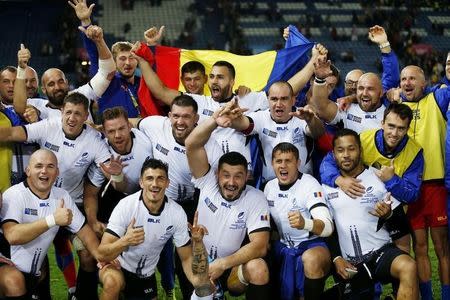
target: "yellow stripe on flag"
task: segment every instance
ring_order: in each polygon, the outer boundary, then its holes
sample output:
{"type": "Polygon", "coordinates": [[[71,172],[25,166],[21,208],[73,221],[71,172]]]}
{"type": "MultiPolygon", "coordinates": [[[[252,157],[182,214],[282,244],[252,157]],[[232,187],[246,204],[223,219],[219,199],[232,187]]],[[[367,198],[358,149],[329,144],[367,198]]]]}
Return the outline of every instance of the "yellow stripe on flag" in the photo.
{"type": "MultiPolygon", "coordinates": [[[[276,51],[269,51],[254,55],[246,56],[236,55],[228,52],[216,50],[188,50],[182,49],[180,56],[180,76],[181,74],[181,68],[186,62],[193,61],[200,61],[205,67],[206,74],[209,74],[213,64],[220,60],[230,62],[234,67],[236,71],[236,75],[234,87],[236,89],[239,85],[244,85],[248,87],[253,91],[260,91],[265,87],[272,71],[276,56],[276,51]]],[[[206,83],[205,88],[205,95],[211,95],[206,83]]],[[[182,91],[186,91],[180,81],[179,90],[182,91]]]]}

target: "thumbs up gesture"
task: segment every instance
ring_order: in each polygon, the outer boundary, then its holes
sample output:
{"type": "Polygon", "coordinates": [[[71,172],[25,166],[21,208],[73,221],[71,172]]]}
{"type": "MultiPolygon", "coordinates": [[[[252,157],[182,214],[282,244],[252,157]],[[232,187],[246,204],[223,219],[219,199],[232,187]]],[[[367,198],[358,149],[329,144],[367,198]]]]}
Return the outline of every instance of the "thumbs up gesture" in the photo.
{"type": "Polygon", "coordinates": [[[59,204],[54,213],[54,216],[56,225],[61,226],[66,226],[71,224],[73,216],[72,210],[65,207],[64,199],[61,199],[59,204]]]}
{"type": "Polygon", "coordinates": [[[31,57],[31,51],[30,53],[29,49],[25,48],[24,44],[21,44],[17,54],[18,59],[18,63],[19,67],[24,68],[26,68],[31,57]]]}
{"type": "Polygon", "coordinates": [[[381,166],[381,168],[379,170],[375,171],[375,173],[380,180],[384,182],[388,181],[389,180],[395,175],[394,160],[393,158],[390,163],[390,166],[381,166]]]}
{"type": "Polygon", "coordinates": [[[145,237],[145,233],[143,227],[141,226],[135,226],[136,220],[135,222],[135,218],[133,218],[127,228],[127,230],[125,236],[123,237],[128,246],[135,246],[140,244],[144,242],[145,237]]]}

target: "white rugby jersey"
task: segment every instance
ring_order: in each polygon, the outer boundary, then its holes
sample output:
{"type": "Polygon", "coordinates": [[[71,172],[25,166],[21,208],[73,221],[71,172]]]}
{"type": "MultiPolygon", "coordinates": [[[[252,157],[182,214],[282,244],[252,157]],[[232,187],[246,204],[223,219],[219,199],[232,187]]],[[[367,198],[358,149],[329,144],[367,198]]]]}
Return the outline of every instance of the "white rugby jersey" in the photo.
{"type": "MultiPolygon", "coordinates": [[[[36,123],[30,124],[24,126],[27,136],[27,142],[35,142],[39,144],[41,148],[50,150],[55,154],[58,160],[59,174],[55,183],[55,187],[60,187],[68,191],[72,198],[78,203],[82,203],[83,199],[83,187],[84,177],[91,163],[99,164],[108,160],[111,155],[106,144],[102,139],[101,134],[94,129],[85,125],[80,135],[74,139],[67,138],[62,129],[62,123],[61,118],[53,118],[51,119],[46,119],[36,123]]],[[[102,182],[97,182],[93,178],[89,178],[94,185],[101,186],[102,182]]]]}
{"type": "Polygon", "coordinates": [[[367,112],[363,111],[357,103],[352,103],[348,111],[344,111],[338,110],[338,111],[335,117],[329,124],[334,125],[342,121],[344,124],[344,128],[352,129],[359,134],[363,131],[371,129],[376,129],[381,128],[381,123],[383,119],[385,109],[385,105],[381,105],[376,111],[372,112],[367,112]]]}
{"type": "MultiPolygon", "coordinates": [[[[34,194],[27,186],[26,181],[8,188],[3,195],[3,205],[1,213],[2,224],[11,221],[16,222],[20,224],[31,223],[43,218],[54,213],[59,206],[62,198],[64,201],[64,207],[72,210],[73,214],[72,223],[65,227],[72,232],[76,233],[81,229],[85,222],[85,218],[78,209],[68,192],[58,187],[52,187],[49,197],[46,199],[41,199],[34,194]]],[[[35,275],[39,275],[42,263],[55,236],[59,230],[59,226],[54,226],[43,233],[32,241],[22,245],[11,245],[11,260],[20,271],[35,275]]]]}
{"type": "Polygon", "coordinates": [[[125,235],[128,226],[133,218],[136,220],[135,227],[142,226],[145,233],[145,239],[143,243],[136,246],[129,246],[127,250],[121,253],[118,258],[122,268],[143,278],[153,275],[161,252],[167,241],[172,237],[176,247],[181,247],[187,245],[190,241],[187,224],[187,217],[181,206],[169,199],[165,198],[159,215],[152,215],[142,200],[142,190],[122,199],[113,210],[108,223],[106,231],[120,238],[125,235]]]}
{"type": "MultiPolygon", "coordinates": [[[[61,118],[61,110],[56,108],[49,107],[48,105],[49,101],[47,99],[37,98],[27,98],[27,104],[34,106],[40,113],[40,119],[44,119],[56,117],[61,118]]],[[[87,83],[69,92],[69,94],[76,92],[84,95],[89,101],[89,111],[88,109],[89,115],[88,120],[93,122],[93,118],[91,108],[93,101],[96,101],[100,98],[96,94],[92,88],[89,83],[87,83]]]]}
{"type": "Polygon", "coordinates": [[[109,150],[115,157],[120,156],[123,163],[128,164],[123,168],[123,172],[127,179],[127,186],[124,192],[128,194],[134,193],[140,189],[139,183],[140,173],[143,164],[146,159],[153,156],[152,143],[146,135],[138,130],[132,127],[131,134],[132,140],[132,144],[131,151],[126,154],[120,154],[115,151],[111,144],[109,144],[107,138],[105,138],[105,142],[107,143],[109,150]]]}
{"type": "MultiPolygon", "coordinates": [[[[222,154],[234,151],[241,153],[246,159],[248,163],[249,169],[251,169],[251,158],[249,145],[246,145],[246,137],[230,128],[223,128],[219,127],[212,133],[211,138],[216,140],[222,150],[222,154]]],[[[240,107],[249,109],[249,110],[245,113],[268,109],[268,101],[265,92],[251,92],[238,100],[240,107]]],[[[190,94],[198,105],[199,123],[200,123],[213,114],[217,109],[226,104],[226,102],[221,103],[214,100],[209,96],[190,94]]]]}
{"type": "MultiPolygon", "coordinates": [[[[173,136],[171,123],[169,117],[157,116],[151,116],[143,119],[139,122],[138,127],[152,142],[153,152],[154,158],[159,159],[168,164],[169,168],[169,177],[170,181],[169,186],[166,190],[166,196],[177,202],[181,202],[193,199],[194,191],[194,184],[191,182],[192,176],[187,160],[185,146],[178,143],[173,136]]],[[[216,143],[211,139],[205,146],[210,164],[213,165],[219,159],[221,154],[216,143]]]]}
{"type": "Polygon", "coordinates": [[[280,189],[278,179],[274,179],[268,182],[264,189],[264,193],[267,199],[268,204],[271,217],[274,221],[277,227],[280,237],[281,242],[291,248],[297,247],[300,243],[317,237],[308,231],[291,228],[288,217],[288,213],[292,211],[300,211],[304,219],[312,219],[311,209],[318,206],[327,206],[324,197],[324,192],[322,187],[318,181],[311,175],[299,173],[299,179],[287,190],[280,189]]]}
{"type": "Polygon", "coordinates": [[[262,144],[265,163],[263,166],[263,181],[266,182],[276,177],[271,164],[273,147],[282,142],[288,142],[294,145],[299,150],[300,166],[300,171],[303,173],[312,174],[312,162],[310,159],[306,143],[306,132],[307,122],[296,117],[292,117],[287,123],[277,123],[271,118],[269,109],[248,114],[254,121],[254,128],[251,134],[257,133],[262,144]]]}
{"type": "MultiPolygon", "coordinates": [[[[375,175],[374,168],[369,167],[360,174],[356,178],[361,180],[361,184],[365,186],[366,190],[363,196],[356,199],[352,199],[341,190],[337,188],[333,188],[326,185],[323,185],[326,194],[326,198],[335,222],[335,226],[339,236],[339,241],[342,254],[345,259],[358,262],[362,261],[362,256],[380,248],[391,241],[388,231],[383,227],[377,232],[379,218],[368,213],[373,210],[377,202],[381,201],[385,198],[387,191],[383,182],[375,175]]],[[[393,210],[401,203],[391,196],[393,210]]]]}
{"type": "Polygon", "coordinates": [[[267,202],[262,192],[252,187],[247,185],[239,198],[233,201],[227,201],[220,195],[217,179],[212,168],[206,175],[197,179],[192,179],[196,187],[200,189],[199,203],[197,208],[198,212],[199,222],[208,229],[209,234],[204,236],[203,241],[207,251],[211,260],[222,257],[228,256],[239,250],[246,235],[255,231],[266,230],[270,228],[269,214],[267,202]]]}

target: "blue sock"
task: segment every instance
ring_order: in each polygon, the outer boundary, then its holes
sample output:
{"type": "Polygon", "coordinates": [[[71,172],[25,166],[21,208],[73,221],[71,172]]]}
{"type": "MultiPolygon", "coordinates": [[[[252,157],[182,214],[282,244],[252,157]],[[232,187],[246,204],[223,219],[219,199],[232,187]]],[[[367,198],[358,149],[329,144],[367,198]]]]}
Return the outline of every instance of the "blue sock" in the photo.
{"type": "Polygon", "coordinates": [[[419,286],[421,297],[422,300],[433,300],[432,293],[432,286],[431,281],[426,281],[428,282],[421,282],[420,281],[419,286]]]}
{"type": "Polygon", "coordinates": [[[378,283],[375,283],[374,293],[374,297],[373,300],[380,300],[380,299],[382,292],[382,286],[380,282],[376,282],[378,283]]]}
{"type": "Polygon", "coordinates": [[[450,299],[450,285],[442,285],[441,296],[442,300],[446,299],[450,299]]]}

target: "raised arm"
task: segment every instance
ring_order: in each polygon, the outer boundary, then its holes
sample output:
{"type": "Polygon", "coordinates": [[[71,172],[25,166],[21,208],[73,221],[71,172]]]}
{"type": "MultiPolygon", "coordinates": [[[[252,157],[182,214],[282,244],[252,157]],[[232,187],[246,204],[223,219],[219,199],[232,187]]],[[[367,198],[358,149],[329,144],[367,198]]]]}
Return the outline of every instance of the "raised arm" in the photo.
{"type": "Polygon", "coordinates": [[[23,115],[25,112],[27,104],[27,94],[25,78],[26,77],[25,73],[28,66],[29,61],[31,57],[31,53],[29,49],[25,48],[24,44],[21,44],[19,50],[17,54],[18,62],[18,67],[16,75],[16,79],[14,83],[13,102],[14,109],[19,115],[23,115]]]}
{"type": "Polygon", "coordinates": [[[147,55],[153,59],[153,55],[150,50],[146,45],[142,45],[140,42],[136,42],[131,51],[135,56],[138,61],[144,80],[147,86],[153,95],[160,100],[166,104],[170,105],[176,96],[180,95],[179,91],[166,87],[153,70],[149,62],[145,58],[147,55]]]}
{"type": "Polygon", "coordinates": [[[310,103],[314,108],[320,118],[326,122],[331,122],[335,117],[338,112],[338,107],[335,103],[328,99],[328,90],[326,84],[326,77],[330,75],[331,71],[330,67],[331,63],[325,56],[319,56],[314,64],[314,70],[315,78],[314,82],[312,86],[312,95],[310,103]]]}
{"type": "Polygon", "coordinates": [[[389,43],[387,35],[383,27],[376,25],[369,29],[368,37],[373,43],[377,44],[380,49],[382,55],[381,60],[383,68],[382,79],[383,91],[387,91],[392,88],[399,86],[400,76],[400,72],[398,60],[395,54],[392,50],[389,43]]]}
{"type": "Polygon", "coordinates": [[[311,137],[315,139],[319,138],[319,137],[325,133],[325,126],[324,126],[322,121],[318,118],[313,110],[307,105],[307,106],[298,109],[294,112],[291,112],[290,115],[294,116],[300,119],[305,120],[308,126],[306,129],[306,134],[311,137]]]}
{"type": "Polygon", "coordinates": [[[297,95],[309,81],[311,77],[314,73],[314,63],[319,55],[327,56],[328,50],[322,45],[317,43],[312,49],[312,53],[311,58],[304,68],[302,69],[287,81],[293,88],[294,95],[297,95]]]}
{"type": "Polygon", "coordinates": [[[20,126],[16,126],[14,127],[3,127],[5,128],[0,127],[0,142],[26,142],[27,140],[27,135],[25,130],[24,127],[20,126]]]}

